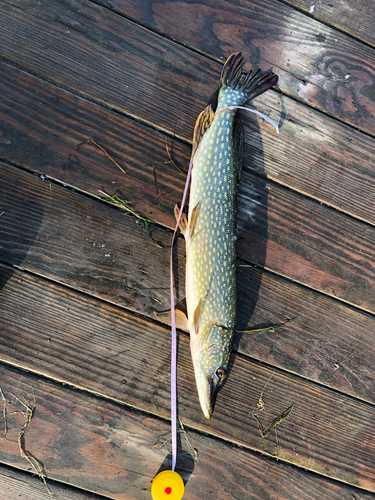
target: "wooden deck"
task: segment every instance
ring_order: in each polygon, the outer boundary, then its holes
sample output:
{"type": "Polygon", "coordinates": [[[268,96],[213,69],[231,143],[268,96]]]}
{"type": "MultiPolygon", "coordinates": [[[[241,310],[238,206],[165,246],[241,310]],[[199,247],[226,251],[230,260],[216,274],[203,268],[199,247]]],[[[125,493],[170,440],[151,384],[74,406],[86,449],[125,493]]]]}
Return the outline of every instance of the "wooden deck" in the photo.
{"type": "MultiPolygon", "coordinates": [[[[325,2],[310,0],[204,0],[200,2],[120,0],[0,0],[0,387],[5,398],[7,434],[4,438],[4,419],[0,419],[0,499],[51,499],[45,486],[19,451],[18,437],[26,418],[21,401],[36,409],[23,437],[23,449],[40,463],[55,499],[150,499],[150,483],[159,469],[170,466],[170,327],[155,319],[154,312],[169,309],[169,251],[174,205],[181,200],[189,159],[194,121],[208,102],[214,104],[222,64],[229,54],[240,50],[251,65],[279,74],[279,87],[256,99],[254,106],[282,125],[278,137],[268,123],[243,114],[246,141],[244,166],[238,201],[239,304],[237,329],[259,328],[292,320],[274,331],[237,335],[229,379],[220,393],[212,421],[207,421],[200,410],[190,358],[188,334],[179,332],[178,361],[179,412],[187,434],[181,432],[177,468],[186,482],[185,499],[332,500],[366,500],[375,498],[375,42],[375,6],[366,0],[325,2]],[[263,440],[253,416],[263,389],[264,411],[258,415],[265,426],[294,401],[293,414],[278,426],[279,450],[275,458],[275,433],[263,440]],[[143,221],[100,199],[102,191],[128,201],[136,213],[153,221],[151,239],[143,221]],[[98,143],[125,170],[124,174],[92,141],[98,143]]],[[[177,295],[184,297],[184,241],[180,238],[176,246],[177,295]]]]}

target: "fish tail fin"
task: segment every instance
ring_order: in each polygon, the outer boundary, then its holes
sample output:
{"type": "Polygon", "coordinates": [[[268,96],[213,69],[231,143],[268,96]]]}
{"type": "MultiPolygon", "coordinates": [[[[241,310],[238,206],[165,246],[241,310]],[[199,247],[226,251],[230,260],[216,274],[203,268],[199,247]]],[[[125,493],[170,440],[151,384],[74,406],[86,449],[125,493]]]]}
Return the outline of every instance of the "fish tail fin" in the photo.
{"type": "Polygon", "coordinates": [[[230,55],[225,64],[222,71],[220,82],[219,94],[217,110],[232,106],[240,106],[260,95],[278,82],[278,76],[271,71],[261,74],[260,70],[252,71],[246,74],[241,71],[244,64],[244,60],[240,52],[230,55]]]}

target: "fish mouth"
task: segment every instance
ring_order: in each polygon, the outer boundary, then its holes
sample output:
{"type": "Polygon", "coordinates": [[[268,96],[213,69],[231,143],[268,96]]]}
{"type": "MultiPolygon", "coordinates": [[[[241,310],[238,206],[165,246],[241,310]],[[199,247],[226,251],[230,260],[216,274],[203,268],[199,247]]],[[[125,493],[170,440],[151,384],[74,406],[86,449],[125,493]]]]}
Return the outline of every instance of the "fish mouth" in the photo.
{"type": "Polygon", "coordinates": [[[209,374],[202,377],[199,384],[197,383],[198,392],[200,404],[204,415],[207,419],[211,419],[213,413],[217,395],[218,389],[218,384],[214,381],[213,377],[209,374]]]}

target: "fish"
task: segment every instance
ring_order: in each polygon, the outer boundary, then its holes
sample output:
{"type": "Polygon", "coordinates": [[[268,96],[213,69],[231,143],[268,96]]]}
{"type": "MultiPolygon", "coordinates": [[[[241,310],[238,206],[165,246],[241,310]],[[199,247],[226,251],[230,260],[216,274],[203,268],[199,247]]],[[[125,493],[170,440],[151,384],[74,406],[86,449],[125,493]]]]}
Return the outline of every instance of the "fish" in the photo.
{"type": "MultiPolygon", "coordinates": [[[[271,71],[261,74],[259,70],[243,73],[244,60],[240,52],[229,56],[222,69],[216,111],[209,105],[197,118],[193,137],[191,178],[188,217],[175,206],[175,216],[186,241],[186,295],[187,317],[184,317],[185,328],[189,330],[191,354],[200,404],[205,418],[210,419],[213,413],[218,392],[226,379],[236,330],[237,302],[236,261],[236,194],[241,175],[243,155],[243,132],[241,122],[237,114],[237,108],[244,105],[276,84],[279,77],[271,71]]],[[[183,313],[179,310],[179,325],[183,313]]]]}

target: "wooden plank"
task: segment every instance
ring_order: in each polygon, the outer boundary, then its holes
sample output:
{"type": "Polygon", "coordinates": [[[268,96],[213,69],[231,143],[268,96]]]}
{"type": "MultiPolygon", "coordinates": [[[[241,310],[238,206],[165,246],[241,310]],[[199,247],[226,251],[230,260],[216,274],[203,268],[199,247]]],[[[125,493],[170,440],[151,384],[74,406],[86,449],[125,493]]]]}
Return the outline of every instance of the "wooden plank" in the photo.
{"type": "MultiPolygon", "coordinates": [[[[5,213],[1,216],[0,238],[0,260],[29,271],[49,278],[139,312],[152,316],[156,306],[162,304],[168,294],[169,280],[168,276],[170,235],[166,229],[155,227],[152,236],[164,247],[157,247],[138,220],[110,207],[71,192],[61,187],[44,182],[39,178],[10,167],[3,167],[0,185],[1,210],[5,213]]],[[[183,261],[183,252],[179,256],[183,261]]]]}
{"type": "MultiPolygon", "coordinates": [[[[51,497],[42,481],[35,476],[24,472],[0,465],[0,490],[4,499],[9,500],[51,500],[51,497]]],[[[55,482],[52,484],[48,481],[49,487],[53,493],[55,499],[74,500],[105,500],[107,497],[96,495],[91,492],[86,493],[81,490],[75,489],[55,482]]],[[[9,443],[3,443],[2,452],[9,447],[9,443]]],[[[9,394],[10,400],[12,398],[9,394]]]]}
{"type": "MultiPolygon", "coordinates": [[[[49,185],[34,177],[10,168],[3,168],[0,178],[3,191],[0,210],[5,212],[2,217],[0,259],[14,266],[22,268],[153,318],[154,312],[169,309],[169,252],[170,236],[165,230],[156,229],[153,236],[166,248],[157,248],[141,227],[122,213],[69,192],[54,185],[51,190],[49,185]]],[[[276,334],[278,348],[271,344],[268,336],[260,336],[262,345],[260,359],[294,372],[374,403],[375,357],[372,333],[374,326],[373,317],[346,307],[342,304],[265,274],[241,267],[239,282],[241,300],[238,317],[239,329],[282,322],[289,318],[297,318],[276,334]],[[290,338],[284,344],[283,336],[290,338]]],[[[246,240],[239,241],[242,256],[257,259],[265,256],[265,245],[270,244],[273,251],[286,254],[293,244],[284,243],[286,247],[276,247],[274,237],[269,243],[263,237],[267,225],[259,227],[252,242],[246,245],[246,240]]],[[[181,300],[184,296],[184,241],[180,239],[177,246],[176,275],[177,294],[181,300]]],[[[280,259],[291,276],[290,266],[302,255],[297,252],[287,260],[280,259]]],[[[315,273],[315,287],[321,286],[320,275],[324,281],[328,276],[323,269],[315,273]]],[[[243,337],[243,352],[249,353],[248,341],[252,346],[252,338],[243,337]]],[[[285,202],[277,200],[275,211],[283,209],[285,202]]],[[[342,269],[343,277],[357,260],[342,269]]],[[[361,296],[363,280],[359,283],[357,295],[361,296]]],[[[270,258],[271,249],[267,249],[266,264],[270,258]]],[[[317,233],[316,246],[322,241],[317,233]]],[[[363,242],[358,242],[358,247],[361,251],[363,242]]],[[[308,215],[314,221],[313,213],[308,215]]]]}
{"type": "MultiPolygon", "coordinates": [[[[278,329],[273,334],[267,333],[238,335],[236,345],[241,353],[252,356],[264,362],[310,379],[363,400],[375,403],[375,349],[372,332],[375,328],[375,320],[373,316],[347,307],[336,301],[246,265],[240,262],[238,277],[239,290],[238,319],[238,329],[242,330],[282,323],[288,319],[293,318],[285,327],[278,329]]],[[[103,265],[97,255],[105,255],[103,248],[95,249],[87,262],[80,257],[78,267],[71,262],[66,270],[55,269],[53,263],[65,260],[65,255],[50,257],[51,265],[47,271],[43,262],[30,261],[25,265],[21,256],[12,260],[14,264],[46,275],[57,281],[64,281],[70,286],[111,301],[153,318],[155,309],[161,311],[169,308],[169,296],[167,268],[167,258],[164,251],[148,247],[153,253],[151,272],[147,266],[150,257],[139,249],[149,246],[148,236],[140,231],[134,247],[135,251],[121,256],[121,245],[129,244],[130,236],[135,231],[132,223],[125,225],[116,217],[115,222],[120,232],[115,234],[119,247],[115,251],[119,254],[112,271],[103,265]],[[144,269],[147,274],[137,273],[135,269],[144,269]],[[95,262],[96,268],[89,269],[95,262]]],[[[183,258],[183,244],[178,247],[179,278],[177,282],[181,299],[184,293],[183,258]]],[[[86,250],[77,248],[78,241],[73,241],[72,247],[66,248],[67,243],[56,241],[52,246],[62,246],[68,254],[73,250],[80,255],[84,255],[86,250]]],[[[21,299],[16,295],[10,299],[16,305],[21,299]]],[[[101,224],[97,221],[98,231],[96,241],[99,237],[101,224]]],[[[8,278],[5,269],[2,276],[5,283],[8,278]]],[[[33,227],[28,219],[27,227],[33,227]]],[[[40,250],[47,254],[48,248],[40,250]]],[[[47,240],[47,235],[41,238],[47,240]]]]}
{"type": "MultiPolygon", "coordinates": [[[[268,381],[265,418],[273,418],[280,410],[280,405],[286,405],[289,398],[296,394],[300,405],[290,427],[285,422],[281,428],[287,432],[281,435],[281,458],[289,462],[335,478],[345,482],[374,490],[373,437],[371,426],[373,408],[335,394],[330,394],[321,387],[316,387],[287,375],[279,374],[270,381],[270,372],[240,356],[235,357],[232,376],[240,376],[239,380],[233,377],[233,383],[224,389],[230,393],[223,393],[222,406],[218,414],[220,422],[207,423],[202,417],[197,402],[193,399],[194,385],[191,367],[186,361],[189,357],[186,337],[184,336],[181,344],[184,351],[179,378],[183,380],[182,399],[181,407],[189,414],[191,426],[254,450],[271,453],[274,447],[260,439],[254,422],[254,427],[246,421],[250,406],[255,408],[257,399],[264,385],[268,381]],[[257,380],[251,388],[246,387],[253,377],[257,380]],[[336,454],[343,457],[337,462],[336,454]],[[253,404],[247,404],[250,396],[253,404]],[[362,442],[358,447],[357,440],[362,442]]],[[[169,366],[165,354],[165,347],[169,337],[168,331],[150,320],[142,319],[127,313],[125,322],[118,325],[126,332],[125,353],[120,349],[123,339],[118,329],[109,339],[109,346],[118,345],[108,354],[107,335],[97,335],[97,330],[89,329],[82,322],[68,325],[68,333],[62,335],[54,329],[52,322],[46,324],[44,315],[50,311],[50,319],[54,318],[54,324],[59,323],[64,313],[69,315],[71,301],[77,305],[73,316],[78,317],[78,310],[84,310],[82,297],[70,291],[61,304],[44,291],[59,290],[39,280],[42,299],[39,303],[47,304],[36,322],[35,311],[36,300],[31,304],[30,298],[36,298],[31,293],[25,302],[30,322],[25,325],[29,330],[18,347],[18,329],[25,327],[14,320],[18,311],[25,308],[3,307],[7,314],[13,310],[12,317],[6,315],[7,329],[11,333],[10,339],[5,335],[7,343],[6,361],[51,377],[56,376],[51,360],[57,353],[63,360],[58,359],[57,378],[70,384],[69,376],[82,388],[97,392],[107,397],[107,386],[114,373],[114,381],[110,382],[109,396],[120,402],[124,402],[168,418],[169,412],[165,404],[166,398],[164,389],[165,373],[169,366]],[[128,378],[120,378],[124,366],[131,374],[130,387],[123,391],[118,387],[128,383],[128,378]],[[42,341],[48,344],[53,338],[46,335],[54,332],[55,351],[52,357],[42,341]],[[144,351],[152,351],[157,357],[156,362],[144,358],[144,351]],[[148,393],[150,371],[157,374],[151,385],[151,399],[148,393]],[[137,341],[144,350],[133,357],[134,345],[137,341]],[[82,368],[81,374],[76,368],[68,367],[75,359],[82,368]],[[155,347],[154,334],[160,333],[161,343],[155,347]],[[139,343],[139,331],[145,336],[139,343]],[[58,309],[57,305],[66,305],[63,309],[58,309]],[[83,350],[88,344],[88,351],[82,354],[83,350]],[[78,353],[72,353],[72,344],[78,353]],[[90,365],[93,352],[93,366],[90,365]]],[[[85,245],[92,236],[101,236],[99,230],[106,227],[103,233],[107,236],[112,230],[112,210],[100,206],[95,218],[93,230],[85,230],[92,222],[89,206],[99,206],[91,201],[83,202],[80,196],[70,194],[51,185],[45,188],[59,191],[58,198],[51,202],[44,189],[38,190],[37,180],[33,179],[27,189],[21,188],[24,198],[15,196],[14,203],[7,206],[12,209],[5,214],[14,218],[6,228],[6,243],[4,253],[7,259],[11,252],[9,248],[20,243],[16,254],[8,259],[14,265],[30,265],[30,269],[49,273],[53,280],[63,275],[63,282],[68,274],[67,284],[74,286],[80,283],[80,273],[84,276],[84,285],[82,289],[91,293],[92,281],[97,296],[112,300],[114,296],[110,268],[118,265],[121,271],[126,260],[116,257],[121,254],[120,243],[130,243],[135,251],[141,246],[145,247],[146,236],[136,226],[125,223],[126,232],[117,243],[118,254],[108,251],[107,243],[101,243],[92,261],[85,245]],[[51,208],[70,215],[64,225],[51,215],[51,208]],[[20,211],[15,208],[15,201],[23,205],[20,211]],[[66,224],[70,220],[76,224],[73,229],[66,224]],[[22,216],[27,218],[25,222],[19,223],[22,216]],[[70,269],[65,275],[60,269],[70,269]],[[67,211],[67,205],[75,199],[67,211]],[[19,231],[23,223],[25,231],[19,231]],[[70,274],[72,269],[78,274],[70,274]],[[108,258],[112,258],[107,267],[108,258]]],[[[335,294],[337,290],[344,291],[337,278],[348,279],[346,274],[338,274],[332,266],[337,256],[349,269],[348,262],[355,262],[349,281],[353,286],[365,287],[371,281],[372,265],[371,243],[374,239],[372,233],[364,230],[365,225],[356,223],[354,230],[354,246],[350,248],[351,236],[346,235],[342,222],[350,219],[343,217],[333,220],[333,231],[323,214],[332,214],[323,206],[321,211],[315,211],[316,205],[309,202],[304,206],[319,223],[319,230],[310,222],[306,223],[306,214],[298,210],[301,199],[294,194],[284,200],[279,187],[272,192],[273,184],[265,185],[246,172],[246,185],[243,198],[252,196],[252,206],[246,203],[246,216],[255,218],[256,225],[254,243],[258,248],[254,262],[267,266],[274,266],[280,274],[290,277],[291,269],[288,258],[297,254],[303,267],[308,262],[308,272],[304,275],[297,269],[297,278],[310,285],[316,282],[328,293],[335,294]],[[324,232],[322,256],[323,275],[311,257],[311,247],[316,250],[316,235],[324,232]],[[265,211],[271,199],[271,224],[270,249],[266,249],[265,230],[268,226],[269,214],[265,211]],[[293,210],[298,214],[293,223],[303,223],[302,230],[286,227],[293,210]],[[267,259],[266,250],[287,259],[279,269],[277,260],[267,259]],[[366,257],[362,259],[360,253],[363,234],[366,257]],[[299,239],[298,245],[294,245],[292,239],[296,234],[299,239]],[[256,210],[256,201],[260,201],[262,208],[256,210]],[[340,234],[341,240],[336,241],[335,231],[340,234]],[[343,243],[348,242],[348,250],[343,250],[343,243]],[[280,217],[275,210],[281,206],[280,217]],[[307,235],[307,243],[300,238],[307,235]],[[359,277],[354,275],[359,269],[359,277]],[[254,200],[254,191],[258,199],[254,200]]],[[[125,282],[128,289],[125,294],[134,295],[135,302],[118,300],[125,306],[141,311],[145,308],[151,314],[153,301],[157,302],[151,290],[137,286],[145,272],[151,289],[159,276],[150,279],[147,274],[150,269],[156,272],[164,267],[160,265],[159,253],[153,251],[154,247],[147,247],[147,239],[146,247],[137,258],[129,254],[127,258],[129,266],[138,264],[133,283],[125,282]],[[155,253],[157,262],[151,268],[144,259],[155,253]]],[[[113,322],[117,321],[116,313],[122,313],[117,308],[103,308],[102,317],[109,315],[113,321],[102,320],[103,332],[113,332],[113,322]]],[[[84,307],[92,308],[95,313],[84,313],[84,320],[97,327],[98,301],[88,300],[84,307]]],[[[244,233],[240,234],[239,249],[245,248],[245,258],[251,258],[245,239],[250,236],[247,219],[242,225],[244,233]]],[[[12,187],[7,194],[8,199],[30,176],[20,176],[12,178],[19,181],[18,185],[12,187]]],[[[222,491],[225,499],[227,486],[217,485],[213,489],[209,480],[211,491],[222,491]]],[[[155,235],[163,242],[168,240],[166,233],[160,229],[155,235]]],[[[120,222],[114,236],[118,236],[123,226],[119,215],[115,220],[120,222]]],[[[10,278],[2,290],[6,293],[14,282],[10,278]]],[[[354,294],[351,290],[348,295],[342,295],[342,299],[350,301],[354,294]]],[[[183,270],[183,257],[180,249],[178,266],[183,270]]],[[[329,385],[330,381],[323,372],[321,380],[329,385]]],[[[353,381],[354,366],[348,377],[353,381]]],[[[224,453],[222,461],[227,463],[228,455],[224,453]]],[[[223,475],[222,467],[214,476],[223,475]]],[[[139,495],[139,490],[132,484],[135,494],[139,495]]],[[[89,450],[97,451],[96,442],[89,450]]],[[[7,189],[11,181],[7,178],[7,184],[3,183],[7,189]]],[[[225,473],[233,475],[233,468],[225,473]]],[[[160,296],[165,295],[165,290],[160,290],[160,296]]],[[[345,308],[350,317],[351,308],[345,308]]],[[[72,460],[69,454],[68,460],[71,467],[72,460]]],[[[371,317],[363,314],[360,319],[371,317]]],[[[12,170],[5,167],[3,173],[12,170]]],[[[333,359],[327,359],[328,367],[333,359]]],[[[349,347],[345,353],[350,357],[349,347]]],[[[92,240],[96,247],[99,241],[92,240]]],[[[208,496],[203,489],[203,498],[208,496]]],[[[131,269],[126,277],[132,276],[131,269]]],[[[281,361],[286,365],[289,359],[281,361]]],[[[74,415],[74,409],[68,416],[74,415]]]]}
{"type": "MultiPolygon", "coordinates": [[[[207,59],[125,19],[103,7],[84,0],[64,2],[53,1],[26,4],[20,0],[2,3],[0,39],[6,59],[87,96],[150,121],[151,106],[158,117],[157,126],[175,129],[176,135],[186,128],[185,116],[197,116],[198,110],[192,102],[206,86],[207,78],[219,69],[217,64],[208,64],[207,59]],[[160,97],[160,88],[168,98],[166,103],[160,97]]],[[[279,87],[286,93],[371,134],[375,132],[375,116],[372,104],[372,77],[375,71],[375,50],[311,18],[307,24],[305,15],[274,0],[239,0],[234,4],[207,2],[189,6],[185,3],[125,2],[123,11],[126,16],[132,16],[139,22],[146,20],[151,27],[218,60],[224,59],[232,52],[242,50],[254,64],[265,68],[272,65],[280,77],[279,87]],[[145,13],[135,17],[141,5],[145,5],[145,13]],[[344,79],[347,74],[353,75],[351,79],[344,79]]]]}
{"type": "MultiPolygon", "coordinates": [[[[20,414],[11,414],[12,410],[21,410],[10,393],[14,393],[36,404],[35,415],[25,434],[25,444],[28,450],[43,463],[48,478],[72,484],[91,491],[99,491],[108,498],[122,500],[150,498],[150,482],[161,467],[171,465],[167,447],[153,447],[158,437],[167,438],[170,430],[168,423],[146,414],[131,411],[125,407],[56,385],[50,382],[1,367],[2,388],[7,397],[9,430],[6,440],[0,442],[0,460],[22,469],[29,468],[19,455],[17,435],[23,420],[20,414]]],[[[369,500],[375,498],[374,494],[292,467],[278,461],[261,456],[190,430],[188,436],[190,443],[199,452],[199,462],[194,463],[185,438],[181,435],[182,452],[178,460],[178,469],[186,483],[184,499],[189,500],[207,499],[230,500],[235,499],[274,500],[282,498],[293,500],[307,500],[313,494],[323,500],[369,500]]],[[[28,500],[49,498],[38,479],[29,477],[18,472],[2,468],[0,472],[0,485],[9,493],[8,500],[23,498],[28,500]]],[[[74,494],[65,489],[64,499],[99,498],[75,490],[74,494]]],[[[62,488],[47,479],[52,491],[58,499],[62,488]]]]}
{"type": "Polygon", "coordinates": [[[356,0],[354,3],[349,0],[331,0],[328,2],[305,0],[286,0],[287,4],[298,8],[304,12],[309,14],[316,19],[332,26],[374,47],[375,45],[375,38],[373,28],[375,21],[375,11],[372,4],[365,0],[356,0]]]}
{"type": "MultiPolygon", "coordinates": [[[[283,3],[276,0],[236,0],[231,2],[211,0],[190,3],[178,1],[170,2],[151,0],[140,3],[136,0],[114,0],[111,5],[116,11],[181,43],[219,60],[227,58],[230,53],[242,51],[249,55],[253,65],[266,68],[271,65],[280,78],[278,85],[282,91],[363,130],[374,134],[375,126],[373,103],[375,50],[283,3]]],[[[373,4],[359,3],[358,17],[361,22],[361,6],[366,5],[365,12],[370,27],[375,10],[373,4]]],[[[351,11],[356,11],[358,2],[350,3],[351,11]]],[[[331,6],[337,2],[330,2],[326,8],[336,12],[331,6]]],[[[308,5],[317,4],[328,4],[311,0],[308,5]]]]}
{"type": "Polygon", "coordinates": [[[0,123],[2,138],[0,142],[0,153],[7,161],[97,197],[104,191],[131,202],[131,207],[145,216],[171,227],[174,223],[173,208],[175,203],[179,202],[185,181],[189,152],[189,146],[145,126],[54,87],[9,66],[0,63],[0,90],[3,98],[0,102],[0,112],[3,118],[0,123]],[[90,142],[91,138],[104,147],[125,171],[125,175],[105,155],[98,147],[90,142]],[[166,142],[181,173],[170,163],[166,148],[166,142]]]}
{"type": "MultiPolygon", "coordinates": [[[[0,108],[3,118],[0,124],[0,154],[9,161],[97,196],[100,190],[117,193],[125,199],[131,199],[134,208],[163,224],[173,226],[172,205],[180,199],[184,176],[179,174],[171,164],[165,164],[168,159],[165,142],[169,144],[175,162],[185,171],[189,160],[190,148],[159,133],[54,87],[4,64],[0,64],[0,90],[2,97],[0,108]],[[85,143],[93,138],[106,148],[126,171],[125,177],[95,146],[85,143]]],[[[289,101],[287,105],[288,113],[279,137],[261,127],[261,133],[251,120],[244,118],[246,140],[244,171],[252,171],[298,191],[375,225],[375,188],[373,167],[375,160],[373,139],[305,107],[289,101]]],[[[191,116],[191,127],[195,117],[191,116]]]]}
{"type": "Polygon", "coordinates": [[[375,323],[374,317],[348,307],[336,301],[323,296],[259,270],[240,267],[238,277],[239,288],[238,292],[239,330],[263,327],[284,322],[288,318],[295,318],[290,322],[272,333],[244,334],[235,339],[239,352],[259,360],[271,366],[278,367],[360,399],[375,403],[375,375],[374,371],[375,353],[375,344],[373,334],[375,323]]]}
{"type": "MultiPolygon", "coordinates": [[[[39,233],[36,241],[21,267],[94,294],[100,293],[137,310],[151,310],[156,299],[165,304],[161,296],[168,288],[168,251],[164,249],[157,250],[151,239],[141,249],[144,239],[142,229],[134,233],[134,221],[126,228],[127,218],[122,214],[57,187],[53,188],[32,176],[4,166],[0,170],[1,185],[4,192],[2,199],[2,210],[9,212],[9,216],[2,218],[3,243],[0,256],[3,261],[17,265],[20,258],[14,251],[15,244],[22,255],[26,251],[21,246],[28,237],[30,246],[34,235],[29,232],[39,233]],[[127,279],[141,288],[154,288],[156,294],[141,307],[140,290],[136,292],[137,300],[132,292],[122,290],[127,279]],[[14,232],[24,233],[22,239],[13,239],[14,232]],[[150,261],[150,251],[156,255],[150,261]],[[30,200],[31,208],[23,200],[30,200]],[[33,227],[28,223],[32,217],[33,227]]],[[[375,298],[371,292],[375,276],[374,261],[374,247],[375,229],[274,185],[266,183],[244,171],[238,197],[238,251],[240,256],[277,273],[369,311],[375,311],[375,298]]],[[[166,248],[170,241],[165,231],[157,230],[155,236],[166,248]]],[[[180,267],[180,281],[184,270],[180,267]]]]}
{"type": "MultiPolygon", "coordinates": [[[[22,276],[17,271],[2,288],[1,341],[1,361],[35,373],[40,374],[168,419],[169,415],[170,330],[161,325],[90,298],[83,300],[80,294],[33,277],[22,276]],[[22,318],[15,312],[22,310],[22,318]]],[[[213,419],[209,421],[204,418],[197,397],[187,335],[179,335],[178,374],[179,414],[187,426],[262,453],[273,454],[275,450],[274,438],[263,440],[254,419],[250,415],[256,407],[262,390],[268,380],[263,396],[265,408],[260,417],[264,425],[295,401],[292,415],[280,426],[278,434],[280,443],[279,459],[318,473],[371,491],[375,491],[375,431],[373,426],[374,410],[371,406],[293,376],[277,372],[253,362],[241,355],[234,355],[228,380],[219,395],[213,419]]]]}

